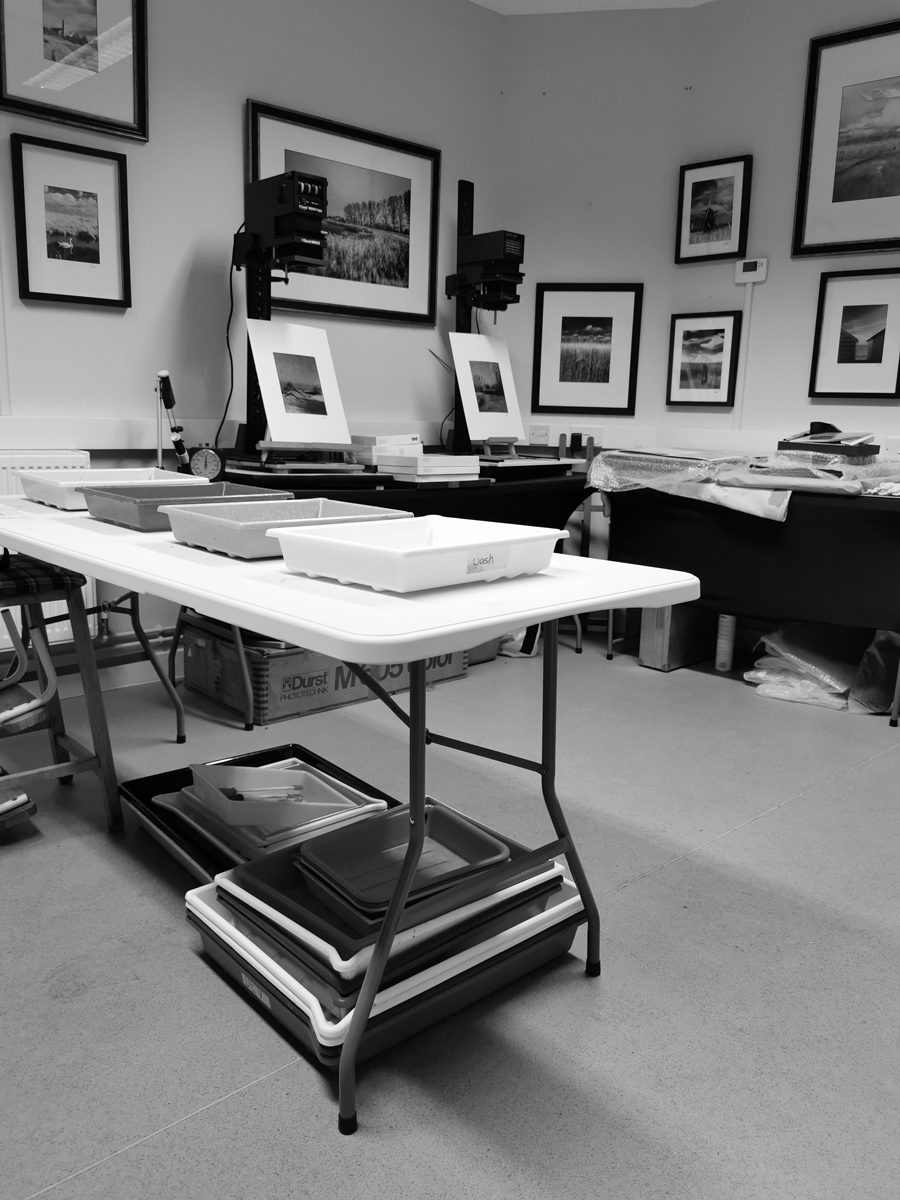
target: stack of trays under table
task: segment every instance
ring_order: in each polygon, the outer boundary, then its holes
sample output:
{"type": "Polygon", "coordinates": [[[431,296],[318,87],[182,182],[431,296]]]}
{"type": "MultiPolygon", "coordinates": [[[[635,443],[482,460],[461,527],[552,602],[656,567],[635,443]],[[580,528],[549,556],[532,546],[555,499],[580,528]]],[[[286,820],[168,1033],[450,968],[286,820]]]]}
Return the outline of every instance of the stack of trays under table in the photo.
{"type": "MultiPolygon", "coordinates": [[[[213,882],[186,893],[187,918],[200,932],[206,954],[320,1063],[335,1068],[406,848],[408,824],[407,806],[393,804],[352,823],[317,832],[302,841],[219,873],[213,882]]],[[[389,1046],[567,951],[584,916],[581,898],[561,864],[429,799],[424,849],[360,1047],[360,1060],[389,1046]]]]}

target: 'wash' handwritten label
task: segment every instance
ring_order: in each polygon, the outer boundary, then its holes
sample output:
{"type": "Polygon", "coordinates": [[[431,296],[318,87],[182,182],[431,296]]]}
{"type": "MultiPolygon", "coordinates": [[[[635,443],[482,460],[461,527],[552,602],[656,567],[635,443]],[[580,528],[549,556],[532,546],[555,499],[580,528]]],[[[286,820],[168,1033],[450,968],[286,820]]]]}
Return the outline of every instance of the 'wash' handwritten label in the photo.
{"type": "Polygon", "coordinates": [[[509,547],[498,547],[482,546],[469,551],[467,566],[467,575],[488,573],[504,569],[508,566],[509,552],[509,547]]]}

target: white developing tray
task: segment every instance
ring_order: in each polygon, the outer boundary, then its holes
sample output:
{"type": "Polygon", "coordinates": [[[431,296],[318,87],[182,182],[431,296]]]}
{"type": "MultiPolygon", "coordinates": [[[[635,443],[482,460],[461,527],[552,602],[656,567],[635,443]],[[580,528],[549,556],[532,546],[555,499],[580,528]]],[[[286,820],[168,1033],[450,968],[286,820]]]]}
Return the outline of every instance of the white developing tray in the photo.
{"type": "Polygon", "coordinates": [[[301,499],[289,499],[250,503],[238,501],[215,505],[214,511],[205,506],[186,504],[160,510],[169,513],[173,535],[181,542],[244,559],[279,557],[281,552],[276,540],[267,531],[299,526],[404,518],[411,515],[407,511],[317,497],[301,499]]]}
{"type": "Polygon", "coordinates": [[[65,510],[85,510],[88,502],[79,488],[123,484],[159,485],[186,484],[209,485],[208,479],[154,467],[136,468],[71,468],[32,470],[22,469],[14,472],[20,481],[25,495],[30,499],[65,510]]]}
{"type": "Polygon", "coordinates": [[[371,797],[310,767],[285,769],[224,763],[191,764],[195,797],[221,820],[230,825],[306,824],[342,810],[350,810],[371,804],[371,797]]]}
{"type": "Polygon", "coordinates": [[[362,584],[377,590],[404,593],[471,582],[489,581],[539,572],[548,566],[557,541],[569,536],[566,530],[462,519],[432,515],[387,522],[275,530],[288,570],[298,573],[335,579],[342,583],[362,584]]]}

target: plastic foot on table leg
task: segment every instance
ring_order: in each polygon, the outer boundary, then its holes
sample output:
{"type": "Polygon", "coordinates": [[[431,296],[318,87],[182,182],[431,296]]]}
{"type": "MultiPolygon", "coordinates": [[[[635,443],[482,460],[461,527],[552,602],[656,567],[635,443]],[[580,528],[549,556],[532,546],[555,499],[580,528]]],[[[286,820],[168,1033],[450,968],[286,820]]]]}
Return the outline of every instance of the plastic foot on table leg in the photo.
{"type": "Polygon", "coordinates": [[[351,1135],[357,1131],[358,1127],[357,1115],[355,1113],[349,1117],[339,1116],[339,1120],[338,1124],[339,1132],[344,1135],[351,1135]]]}
{"type": "Polygon", "coordinates": [[[599,960],[596,962],[591,962],[589,961],[586,963],[585,974],[590,977],[600,977],[602,968],[599,960]]]}
{"type": "Polygon", "coordinates": [[[184,744],[186,741],[186,734],[178,734],[176,737],[176,744],[184,744]]]}

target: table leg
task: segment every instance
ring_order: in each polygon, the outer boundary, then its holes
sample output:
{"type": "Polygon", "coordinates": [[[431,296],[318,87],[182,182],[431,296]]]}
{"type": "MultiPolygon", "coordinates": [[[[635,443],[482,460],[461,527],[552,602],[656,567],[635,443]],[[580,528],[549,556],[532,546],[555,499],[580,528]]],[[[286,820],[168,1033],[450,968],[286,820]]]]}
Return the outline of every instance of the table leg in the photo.
{"type": "Polygon", "coordinates": [[[396,931],[422,851],[425,833],[425,789],[426,723],[425,660],[410,663],[409,778],[409,841],[401,871],[365,975],[342,1049],[339,1066],[339,1132],[352,1135],[357,1129],[356,1096],[356,1060],[374,1000],[378,991],[396,931]]]}
{"type": "Polygon", "coordinates": [[[574,847],[555,787],[557,730],[558,621],[544,621],[543,628],[542,782],[542,794],[557,836],[569,840],[570,846],[566,858],[583,903],[587,918],[587,940],[586,975],[597,976],[601,971],[599,944],[599,912],[578,854],[574,847]]]}
{"type": "Polygon", "coordinates": [[[181,744],[186,742],[185,734],[184,707],[171,680],[163,670],[147,638],[140,621],[139,595],[133,591],[127,594],[129,604],[129,613],[133,631],[146,656],[173,704],[176,718],[176,742],[181,744]]]}

